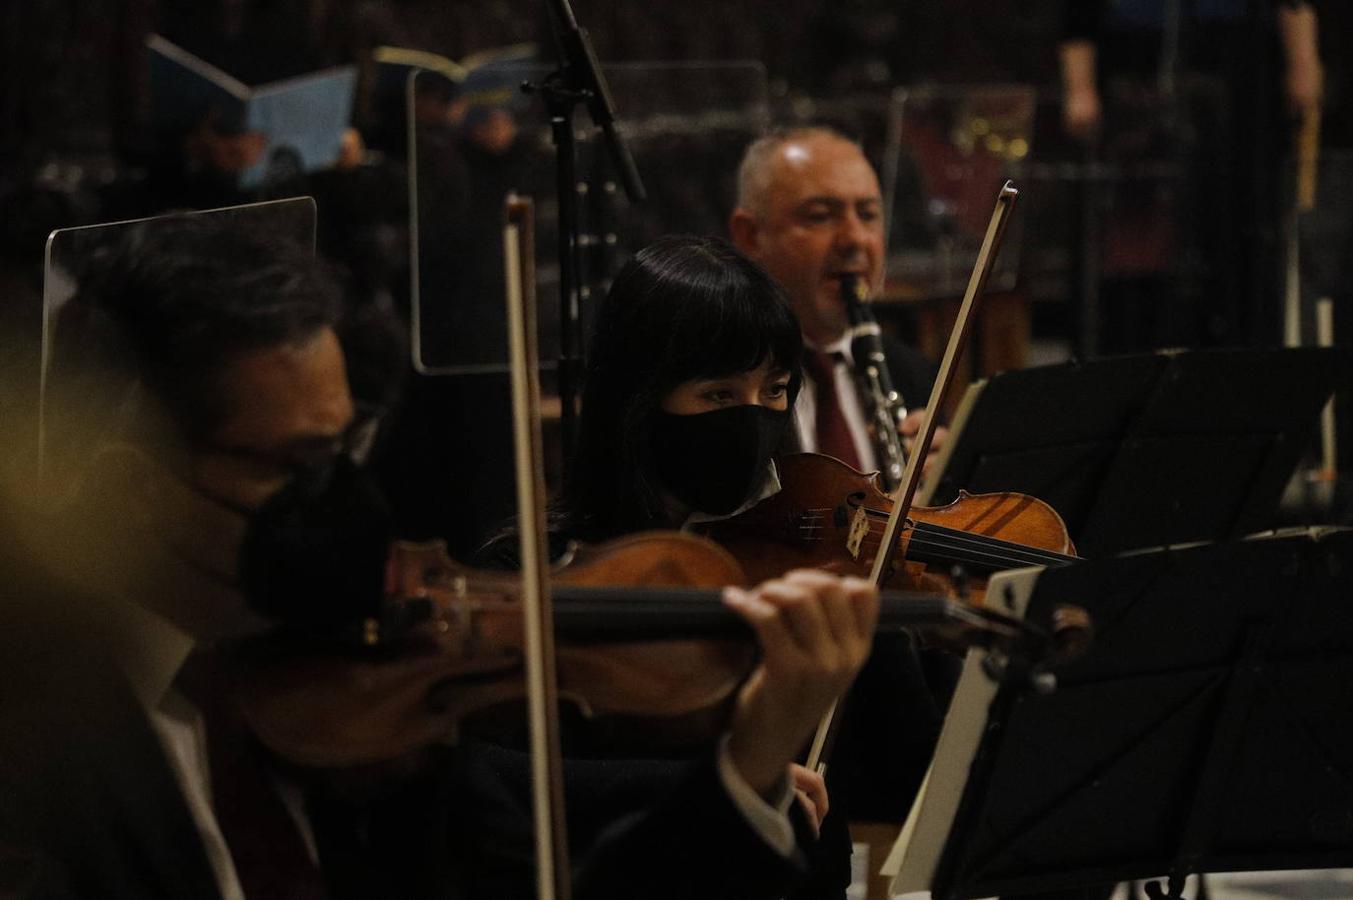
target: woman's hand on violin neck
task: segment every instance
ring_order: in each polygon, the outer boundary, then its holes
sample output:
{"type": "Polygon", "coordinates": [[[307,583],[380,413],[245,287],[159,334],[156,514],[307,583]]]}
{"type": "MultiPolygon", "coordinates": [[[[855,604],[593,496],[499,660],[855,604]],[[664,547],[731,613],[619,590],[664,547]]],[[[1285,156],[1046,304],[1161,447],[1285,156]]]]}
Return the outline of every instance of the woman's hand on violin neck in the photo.
{"type": "Polygon", "coordinates": [[[827,710],[849,686],[869,654],[878,613],[878,590],[859,578],[841,578],[814,570],[797,570],[748,591],[731,588],[725,591],[725,603],[749,622],[763,650],[761,663],[744,685],[738,697],[728,746],[732,761],[751,788],[768,797],[785,776],[787,767],[827,710]]]}
{"type": "Polygon", "coordinates": [[[803,809],[815,836],[820,836],[821,824],[829,810],[829,799],[824,776],[796,763],[789,766],[790,778],[797,799],[803,809]]]}
{"type": "MultiPolygon", "coordinates": [[[[903,448],[906,453],[911,454],[927,412],[922,408],[910,412],[897,427],[903,442],[903,448]]],[[[949,429],[942,425],[937,425],[930,446],[922,467],[923,476],[930,476],[937,459],[939,451],[944,447],[949,435],[949,429]]]]}

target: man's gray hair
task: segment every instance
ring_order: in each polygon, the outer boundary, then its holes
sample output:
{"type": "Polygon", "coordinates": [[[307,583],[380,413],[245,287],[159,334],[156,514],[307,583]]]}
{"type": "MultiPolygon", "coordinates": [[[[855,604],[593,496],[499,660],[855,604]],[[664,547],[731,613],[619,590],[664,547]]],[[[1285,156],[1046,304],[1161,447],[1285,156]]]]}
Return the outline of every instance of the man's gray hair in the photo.
{"type": "Polygon", "coordinates": [[[758,216],[764,214],[766,198],[770,183],[770,163],[777,153],[785,144],[817,137],[827,137],[860,146],[857,142],[835,128],[827,125],[809,125],[777,128],[751,142],[745,150],[737,171],[737,189],[736,206],[758,216]]]}

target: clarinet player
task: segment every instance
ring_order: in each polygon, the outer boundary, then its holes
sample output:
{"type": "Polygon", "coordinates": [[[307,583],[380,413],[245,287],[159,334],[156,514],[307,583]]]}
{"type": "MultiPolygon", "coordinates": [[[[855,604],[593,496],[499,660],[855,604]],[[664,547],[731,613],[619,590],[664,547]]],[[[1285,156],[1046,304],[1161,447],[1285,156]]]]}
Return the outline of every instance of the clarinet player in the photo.
{"type": "MultiPolygon", "coordinates": [[[[874,293],[882,285],[884,256],[883,204],[878,178],[857,144],[835,131],[817,126],[774,132],[750,144],[738,170],[738,201],[728,221],[733,243],[778,281],[798,318],[805,344],[804,382],[794,405],[793,449],[823,452],[866,472],[882,468],[888,461],[870,437],[868,400],[858,394],[851,319],[844,288],[851,281],[874,293]]],[[[874,651],[849,694],[826,784],[833,800],[827,821],[839,816],[849,822],[856,841],[870,843],[870,858],[861,865],[875,871],[890,839],[905,818],[929,762],[956,675],[955,660],[932,650],[920,650],[904,634],[876,640],[874,651]]],[[[918,431],[935,374],[934,367],[917,352],[884,335],[881,346],[899,402],[910,411],[897,423],[903,451],[918,431]]],[[[936,432],[929,461],[947,435],[941,428],[936,432]]]]}
{"type": "MultiPolygon", "coordinates": [[[[738,200],[728,222],[734,245],[764,267],[784,290],[800,322],[805,341],[805,383],[795,406],[797,449],[826,453],[865,472],[888,469],[885,435],[870,436],[870,398],[859,391],[851,320],[844,284],[857,283],[870,295],[882,285],[885,253],[882,197],[878,179],[858,144],[830,128],[812,127],[776,131],[750,144],[738,170],[738,200]]],[[[884,334],[880,340],[899,405],[910,411],[897,422],[904,451],[919,428],[934,377],[934,367],[916,351],[884,334]]],[[[947,432],[942,428],[936,432],[930,456],[943,444],[947,432]]]]}

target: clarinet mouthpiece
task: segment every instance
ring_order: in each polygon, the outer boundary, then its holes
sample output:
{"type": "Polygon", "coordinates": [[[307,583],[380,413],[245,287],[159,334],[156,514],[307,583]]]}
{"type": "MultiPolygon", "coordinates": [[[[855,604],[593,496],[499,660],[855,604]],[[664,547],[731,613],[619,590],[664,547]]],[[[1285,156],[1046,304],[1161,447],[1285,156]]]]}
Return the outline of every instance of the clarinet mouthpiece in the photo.
{"type": "Polygon", "coordinates": [[[849,305],[862,304],[868,301],[869,295],[864,279],[854,273],[847,273],[840,276],[840,283],[843,300],[849,305]]]}

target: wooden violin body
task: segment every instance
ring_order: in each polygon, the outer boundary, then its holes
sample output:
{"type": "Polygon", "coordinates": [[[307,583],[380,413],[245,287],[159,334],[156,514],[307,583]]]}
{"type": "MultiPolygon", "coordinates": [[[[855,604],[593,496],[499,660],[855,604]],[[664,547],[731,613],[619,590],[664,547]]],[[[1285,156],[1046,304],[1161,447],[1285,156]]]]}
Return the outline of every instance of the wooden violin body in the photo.
{"type": "MultiPolygon", "coordinates": [[[[395,759],[429,745],[455,742],[462,723],[479,713],[522,700],[522,612],[516,573],[471,570],[452,561],[440,543],[394,545],[390,568],[394,581],[393,603],[424,603],[430,615],[388,649],[355,654],[324,647],[298,652],[295,646],[237,656],[234,673],[242,708],[258,738],[277,754],[299,764],[332,767],[395,759]]],[[[756,659],[754,646],[733,636],[684,640],[664,639],[681,627],[681,610],[643,604],[644,587],[713,589],[746,581],[734,558],[712,542],[692,535],[645,532],[574,552],[553,574],[559,644],[555,658],[560,694],[590,714],[644,718],[657,734],[684,731],[688,742],[704,738],[696,723],[722,721],[717,712],[730,699],[756,659]],[[567,602],[580,595],[587,603],[567,602]]]]}
{"type": "MultiPolygon", "coordinates": [[[[775,461],[783,489],[741,515],[706,526],[702,531],[730,551],[754,583],[800,566],[868,577],[879,546],[882,527],[893,507],[893,500],[880,486],[877,473],[864,474],[833,458],[819,454],[805,453],[784,456],[775,461]]],[[[1062,518],[1048,504],[1027,495],[1012,493],[963,495],[948,506],[913,507],[901,532],[894,570],[885,585],[916,590],[939,590],[981,604],[986,576],[993,572],[1030,565],[1060,565],[1075,561],[1075,551],[1062,518]],[[955,584],[951,576],[956,566],[964,571],[966,584],[955,584]]]]}
{"type": "MultiPolygon", "coordinates": [[[[440,544],[399,544],[391,556],[389,607],[401,612],[395,633],[383,634],[374,622],[353,630],[366,640],[309,642],[278,636],[235,647],[224,661],[245,719],[265,746],[289,762],[322,768],[349,767],[400,759],[432,745],[454,743],[464,724],[507,710],[517,717],[524,689],[520,584],[515,573],[474,571],[451,561],[440,544]]],[[[723,586],[747,584],[747,575],[727,551],[700,535],[650,531],[575,551],[553,574],[553,622],[559,639],[555,659],[560,694],[637,745],[667,752],[706,743],[722,731],[732,698],[758,658],[750,627],[720,601],[723,586]]],[[[1043,634],[997,613],[977,610],[935,594],[888,591],[881,596],[879,629],[919,628],[941,634],[947,639],[1040,658],[1061,653],[1070,632],[1043,634]]]]}

